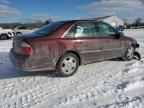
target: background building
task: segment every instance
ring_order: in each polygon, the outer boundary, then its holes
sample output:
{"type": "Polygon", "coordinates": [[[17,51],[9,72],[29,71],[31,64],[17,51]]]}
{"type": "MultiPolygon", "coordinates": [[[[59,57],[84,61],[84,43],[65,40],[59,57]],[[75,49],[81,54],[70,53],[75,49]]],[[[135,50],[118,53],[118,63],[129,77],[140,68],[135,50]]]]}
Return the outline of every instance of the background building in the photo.
{"type": "Polygon", "coordinates": [[[123,27],[124,25],[124,21],[120,18],[116,16],[112,15],[111,16],[107,16],[95,18],[94,19],[102,21],[107,23],[115,27],[118,26],[122,25],[123,27]]]}

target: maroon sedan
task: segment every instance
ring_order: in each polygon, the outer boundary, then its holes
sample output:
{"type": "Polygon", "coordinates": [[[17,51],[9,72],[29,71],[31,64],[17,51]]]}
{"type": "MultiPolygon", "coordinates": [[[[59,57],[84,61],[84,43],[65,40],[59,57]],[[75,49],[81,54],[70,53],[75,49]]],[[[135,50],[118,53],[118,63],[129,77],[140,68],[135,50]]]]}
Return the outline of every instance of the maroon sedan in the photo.
{"type": "Polygon", "coordinates": [[[70,21],[61,21],[53,22],[45,26],[44,26],[31,34],[23,35],[16,36],[13,41],[13,47],[10,52],[10,58],[15,67],[23,71],[32,71],[51,70],[55,70],[63,76],[69,76],[74,74],[77,70],[79,65],[87,64],[99,61],[115,58],[121,57],[125,60],[129,60],[133,59],[135,49],[140,46],[139,45],[136,40],[133,39],[125,36],[114,29],[113,27],[106,23],[92,20],[72,20],[70,21]]]}

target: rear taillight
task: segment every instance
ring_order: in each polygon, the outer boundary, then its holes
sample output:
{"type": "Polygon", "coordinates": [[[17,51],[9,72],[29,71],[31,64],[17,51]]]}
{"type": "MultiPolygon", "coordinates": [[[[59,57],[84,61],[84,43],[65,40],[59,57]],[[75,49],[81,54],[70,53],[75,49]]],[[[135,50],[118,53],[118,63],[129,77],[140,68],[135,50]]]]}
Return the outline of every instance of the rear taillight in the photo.
{"type": "Polygon", "coordinates": [[[20,47],[21,51],[21,53],[25,55],[29,55],[33,53],[33,48],[28,44],[24,42],[22,42],[19,47],[20,47]]]}

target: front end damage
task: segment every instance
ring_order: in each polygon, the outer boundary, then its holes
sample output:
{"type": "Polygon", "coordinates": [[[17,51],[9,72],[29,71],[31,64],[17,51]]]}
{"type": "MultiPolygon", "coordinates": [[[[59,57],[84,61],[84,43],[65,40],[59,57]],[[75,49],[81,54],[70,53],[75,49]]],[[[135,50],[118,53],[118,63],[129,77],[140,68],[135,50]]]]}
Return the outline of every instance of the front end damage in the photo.
{"type": "MultiPolygon", "coordinates": [[[[141,56],[139,52],[137,51],[135,51],[134,54],[134,59],[141,60],[141,56]]],[[[136,43],[132,45],[136,48],[139,48],[139,44],[137,43],[136,43]]]]}

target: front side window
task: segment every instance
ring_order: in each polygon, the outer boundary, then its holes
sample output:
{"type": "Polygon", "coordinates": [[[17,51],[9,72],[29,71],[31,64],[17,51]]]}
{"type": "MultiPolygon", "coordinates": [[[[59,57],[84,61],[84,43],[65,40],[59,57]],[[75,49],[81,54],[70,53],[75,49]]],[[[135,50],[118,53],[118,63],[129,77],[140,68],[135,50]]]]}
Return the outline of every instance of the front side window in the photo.
{"type": "Polygon", "coordinates": [[[99,36],[111,36],[111,37],[116,35],[116,31],[113,29],[115,28],[113,28],[109,25],[105,23],[100,22],[96,24],[96,29],[99,36]]]}
{"type": "Polygon", "coordinates": [[[91,22],[81,22],[77,24],[75,33],[75,37],[95,37],[97,33],[96,32],[96,28],[95,23],[91,22]]]}

